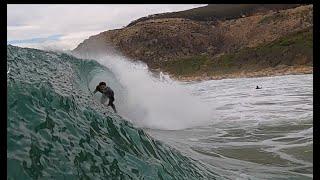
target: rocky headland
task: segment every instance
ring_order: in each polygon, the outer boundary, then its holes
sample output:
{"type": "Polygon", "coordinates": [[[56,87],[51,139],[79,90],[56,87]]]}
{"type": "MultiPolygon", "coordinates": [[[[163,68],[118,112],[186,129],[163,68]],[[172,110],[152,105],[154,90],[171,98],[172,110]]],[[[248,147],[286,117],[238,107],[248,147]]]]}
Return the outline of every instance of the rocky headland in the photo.
{"type": "Polygon", "coordinates": [[[118,51],[133,60],[143,61],[153,70],[169,73],[171,77],[181,80],[198,80],[245,77],[270,76],[276,75],[313,73],[313,5],[210,5],[185,11],[148,16],[134,21],[124,28],[106,31],[91,37],[80,44],[72,52],[83,57],[87,54],[112,51],[118,51]]]}

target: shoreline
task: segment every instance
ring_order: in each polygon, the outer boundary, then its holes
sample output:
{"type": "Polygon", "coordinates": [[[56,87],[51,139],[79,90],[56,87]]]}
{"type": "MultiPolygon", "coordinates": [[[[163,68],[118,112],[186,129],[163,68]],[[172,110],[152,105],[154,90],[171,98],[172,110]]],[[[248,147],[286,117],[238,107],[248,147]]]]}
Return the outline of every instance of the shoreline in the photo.
{"type": "Polygon", "coordinates": [[[192,76],[185,77],[169,74],[172,79],[184,82],[200,81],[217,80],[228,79],[247,78],[268,77],[278,76],[291,75],[313,74],[313,66],[290,66],[283,68],[284,67],[278,68],[267,68],[259,71],[243,72],[245,71],[219,75],[212,75],[192,76]]]}

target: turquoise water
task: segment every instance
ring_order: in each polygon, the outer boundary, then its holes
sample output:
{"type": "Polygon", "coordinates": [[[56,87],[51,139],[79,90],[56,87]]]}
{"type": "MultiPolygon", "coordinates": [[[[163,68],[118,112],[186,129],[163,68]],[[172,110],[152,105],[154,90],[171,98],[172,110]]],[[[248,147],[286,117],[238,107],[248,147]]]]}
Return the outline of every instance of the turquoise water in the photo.
{"type": "Polygon", "coordinates": [[[115,77],[109,70],[95,61],[78,59],[66,54],[49,52],[33,49],[15,47],[8,45],[7,50],[7,64],[11,71],[7,75],[8,102],[7,137],[7,179],[131,179],[223,179],[219,175],[209,170],[200,162],[184,156],[178,151],[153,139],[141,129],[137,128],[99,103],[98,99],[92,97],[90,93],[95,85],[103,76],[117,92],[125,93],[115,77]]]}

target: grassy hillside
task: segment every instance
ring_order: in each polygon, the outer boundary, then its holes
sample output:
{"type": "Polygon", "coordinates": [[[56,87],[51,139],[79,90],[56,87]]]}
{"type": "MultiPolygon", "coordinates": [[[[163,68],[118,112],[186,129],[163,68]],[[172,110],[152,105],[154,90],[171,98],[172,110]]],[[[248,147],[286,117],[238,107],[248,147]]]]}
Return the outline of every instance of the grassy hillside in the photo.
{"type": "Polygon", "coordinates": [[[145,21],[150,19],[171,18],[184,18],[199,21],[205,21],[224,20],[233,19],[241,17],[244,15],[247,16],[259,12],[265,12],[271,10],[279,10],[284,9],[293,8],[298,6],[298,4],[209,4],[209,5],[202,7],[192,9],[183,11],[168,13],[156,14],[141,18],[134,21],[129,24],[128,27],[140,22],[145,21]]]}
{"type": "Polygon", "coordinates": [[[211,59],[207,55],[197,56],[181,59],[177,59],[174,61],[169,61],[163,62],[159,65],[161,69],[174,75],[183,76],[190,76],[207,74],[208,75],[216,75],[232,73],[243,71],[247,72],[260,70],[265,68],[274,67],[281,65],[289,66],[302,65],[313,66],[313,35],[312,28],[308,28],[308,29],[288,35],[277,40],[254,48],[245,48],[230,54],[225,54],[217,58],[211,59]]]}

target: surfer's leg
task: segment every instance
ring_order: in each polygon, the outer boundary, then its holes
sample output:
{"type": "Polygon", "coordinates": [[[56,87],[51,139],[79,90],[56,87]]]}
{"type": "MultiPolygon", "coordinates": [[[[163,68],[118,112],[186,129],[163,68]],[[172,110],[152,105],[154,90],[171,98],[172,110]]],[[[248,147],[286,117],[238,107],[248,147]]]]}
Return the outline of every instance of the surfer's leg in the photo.
{"type": "Polygon", "coordinates": [[[114,98],[112,97],[110,97],[109,100],[108,106],[111,106],[115,113],[117,113],[115,106],[113,103],[114,102],[114,98]]]}
{"type": "Polygon", "coordinates": [[[113,104],[111,105],[110,105],[114,111],[116,114],[117,112],[117,111],[114,104],[113,104]]]}

